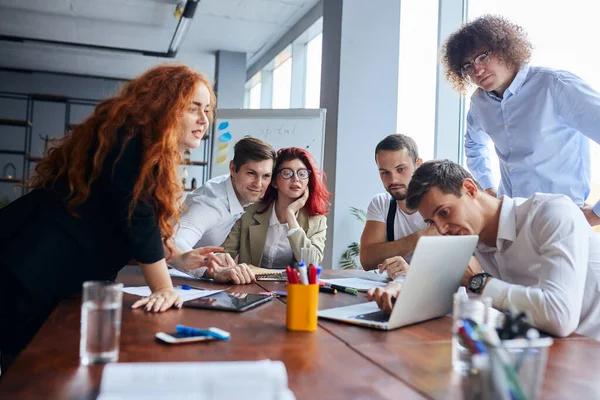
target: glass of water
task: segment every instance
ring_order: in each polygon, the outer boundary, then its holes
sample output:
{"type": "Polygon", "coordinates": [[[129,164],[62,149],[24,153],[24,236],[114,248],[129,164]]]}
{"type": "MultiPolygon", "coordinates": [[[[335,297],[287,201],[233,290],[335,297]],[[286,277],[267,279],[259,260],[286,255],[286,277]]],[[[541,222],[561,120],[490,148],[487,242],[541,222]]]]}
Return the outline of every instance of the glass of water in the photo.
{"type": "Polygon", "coordinates": [[[464,343],[457,330],[457,321],[467,319],[476,324],[480,325],[485,324],[490,325],[492,316],[494,311],[491,307],[492,303],[491,298],[482,296],[478,297],[469,297],[464,293],[455,293],[454,298],[453,311],[452,362],[453,370],[461,372],[468,371],[471,367],[471,353],[464,343]]]}
{"type": "Polygon", "coordinates": [[[118,284],[106,281],[88,281],[83,283],[83,293],[81,317],[80,360],[82,365],[87,365],[118,361],[122,304],[122,292],[123,284],[118,284]]]}

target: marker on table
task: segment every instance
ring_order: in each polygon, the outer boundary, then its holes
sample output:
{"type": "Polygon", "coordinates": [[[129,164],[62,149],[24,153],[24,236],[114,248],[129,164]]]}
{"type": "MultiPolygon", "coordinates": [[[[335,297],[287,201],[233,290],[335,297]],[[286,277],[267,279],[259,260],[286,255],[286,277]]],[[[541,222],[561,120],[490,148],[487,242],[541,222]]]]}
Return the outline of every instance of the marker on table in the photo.
{"type": "Polygon", "coordinates": [[[319,289],[320,292],[328,293],[337,294],[337,290],[333,288],[325,286],[320,286],[319,289]]]}
{"type": "Polygon", "coordinates": [[[230,333],[226,331],[213,327],[206,329],[200,329],[186,326],[182,325],[176,325],[176,332],[188,336],[206,336],[221,340],[230,340],[230,333]]]}
{"type": "Polygon", "coordinates": [[[185,284],[183,284],[179,286],[182,290],[190,290],[192,289],[204,291],[209,289],[207,289],[203,288],[189,285],[185,284]]]}
{"type": "Polygon", "coordinates": [[[336,289],[343,292],[354,295],[358,295],[358,291],[357,289],[343,286],[334,284],[330,284],[329,286],[334,289],[336,289]]]}

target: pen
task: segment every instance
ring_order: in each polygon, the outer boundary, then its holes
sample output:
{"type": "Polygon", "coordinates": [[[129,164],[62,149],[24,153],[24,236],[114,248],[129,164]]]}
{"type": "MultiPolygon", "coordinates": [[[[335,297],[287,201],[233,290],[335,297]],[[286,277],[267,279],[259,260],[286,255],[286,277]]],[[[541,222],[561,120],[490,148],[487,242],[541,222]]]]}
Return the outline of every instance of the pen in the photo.
{"type": "Polygon", "coordinates": [[[320,292],[328,293],[337,294],[337,290],[333,288],[325,286],[320,286],[319,289],[320,292]]]}
{"type": "Polygon", "coordinates": [[[309,284],[316,284],[317,282],[317,270],[315,266],[311,264],[309,268],[309,274],[308,272],[309,278],[309,284]]]}
{"type": "Polygon", "coordinates": [[[357,289],[343,286],[334,284],[331,284],[330,287],[346,293],[354,295],[358,295],[358,291],[357,289]]]}
{"type": "Polygon", "coordinates": [[[469,321],[467,320],[463,320],[463,328],[466,333],[470,339],[473,343],[476,349],[476,353],[481,354],[486,354],[487,352],[485,345],[479,340],[478,336],[475,332],[473,327],[469,321]]]}
{"type": "Polygon", "coordinates": [[[305,264],[302,262],[301,261],[298,265],[298,272],[300,280],[300,283],[306,285],[309,283],[308,280],[307,268],[305,264]]]}
{"type": "Polygon", "coordinates": [[[182,285],[180,285],[180,288],[183,290],[189,290],[193,289],[198,290],[203,290],[201,291],[208,290],[200,287],[192,286],[185,284],[182,285]]]}

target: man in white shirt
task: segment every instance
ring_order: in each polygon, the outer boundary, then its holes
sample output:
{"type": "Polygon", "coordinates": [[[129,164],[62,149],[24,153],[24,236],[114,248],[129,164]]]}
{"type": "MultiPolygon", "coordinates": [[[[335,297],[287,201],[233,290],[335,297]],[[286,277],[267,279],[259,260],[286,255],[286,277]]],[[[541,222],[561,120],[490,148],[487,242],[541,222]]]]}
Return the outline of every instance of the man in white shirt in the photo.
{"type": "MultiPolygon", "coordinates": [[[[600,236],[594,232],[577,206],[565,195],[536,193],[528,199],[503,197],[498,199],[486,193],[464,168],[448,160],[425,162],[415,173],[408,188],[407,205],[418,209],[426,220],[435,224],[442,235],[480,235],[476,255],[480,263],[470,263],[461,283],[472,291],[491,298],[496,309],[510,308],[529,313],[534,326],[553,335],[563,337],[575,332],[600,340],[600,236]]],[[[391,309],[391,301],[399,292],[399,283],[392,283],[383,291],[372,291],[369,295],[384,308],[391,309]]]]}
{"type": "Polygon", "coordinates": [[[406,204],[406,191],[412,175],[416,168],[421,165],[422,159],[418,157],[418,150],[415,141],[408,136],[401,134],[391,134],[378,143],[375,152],[375,160],[377,164],[382,182],[388,193],[379,193],[374,197],[368,207],[366,224],[361,237],[360,248],[360,260],[364,270],[370,270],[378,268],[380,272],[386,271],[392,279],[406,272],[412,254],[419,238],[424,235],[437,235],[435,227],[427,226],[420,214],[416,211],[407,209],[406,204]]]}
{"type": "Polygon", "coordinates": [[[253,278],[252,272],[244,264],[236,266],[229,256],[224,254],[221,258],[222,262],[227,268],[218,268],[214,263],[212,268],[200,267],[206,261],[203,246],[221,246],[237,221],[244,213],[244,207],[260,199],[270,183],[276,153],[271,145],[257,138],[245,137],[236,143],[234,150],[234,157],[230,164],[230,174],[219,176],[210,180],[204,185],[188,195],[183,206],[183,210],[175,236],[176,253],[169,262],[174,267],[195,277],[202,276],[220,281],[232,280],[236,283],[249,283],[253,278]]]}

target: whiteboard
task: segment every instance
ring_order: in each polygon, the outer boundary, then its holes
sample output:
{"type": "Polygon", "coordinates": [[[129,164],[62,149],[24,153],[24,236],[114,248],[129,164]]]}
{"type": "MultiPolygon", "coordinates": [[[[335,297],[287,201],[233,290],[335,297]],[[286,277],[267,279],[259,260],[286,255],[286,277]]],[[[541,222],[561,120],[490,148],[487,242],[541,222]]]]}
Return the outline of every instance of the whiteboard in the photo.
{"type": "Polygon", "coordinates": [[[210,178],[229,173],[229,163],[233,159],[235,143],[247,135],[261,139],[272,145],[275,150],[286,147],[299,147],[308,150],[316,161],[319,168],[323,168],[323,161],[326,109],[219,109],[217,115],[213,129],[210,178]]]}

